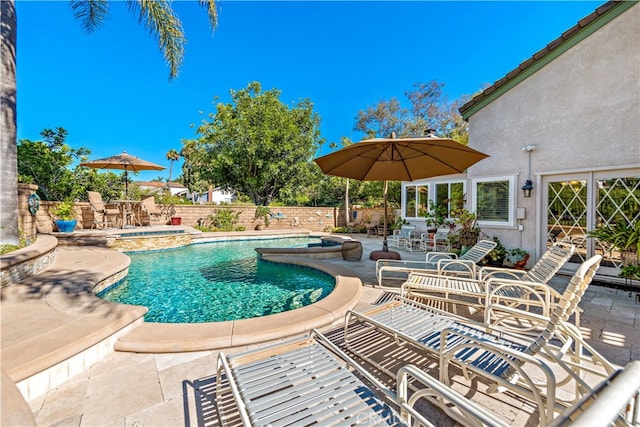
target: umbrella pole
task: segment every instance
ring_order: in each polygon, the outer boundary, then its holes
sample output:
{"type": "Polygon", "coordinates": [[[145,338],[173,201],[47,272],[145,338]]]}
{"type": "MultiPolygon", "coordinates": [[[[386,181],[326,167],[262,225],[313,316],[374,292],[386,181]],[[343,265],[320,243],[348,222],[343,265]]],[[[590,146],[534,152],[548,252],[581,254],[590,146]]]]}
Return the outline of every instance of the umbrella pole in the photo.
{"type": "Polygon", "coordinates": [[[128,172],[126,168],[125,169],[124,175],[125,183],[125,199],[128,199],[128,172]]]}
{"type": "Polygon", "coordinates": [[[383,233],[383,246],[382,250],[386,252],[388,251],[387,238],[387,199],[388,181],[384,180],[384,191],[383,195],[384,205],[384,210],[383,233]]]}

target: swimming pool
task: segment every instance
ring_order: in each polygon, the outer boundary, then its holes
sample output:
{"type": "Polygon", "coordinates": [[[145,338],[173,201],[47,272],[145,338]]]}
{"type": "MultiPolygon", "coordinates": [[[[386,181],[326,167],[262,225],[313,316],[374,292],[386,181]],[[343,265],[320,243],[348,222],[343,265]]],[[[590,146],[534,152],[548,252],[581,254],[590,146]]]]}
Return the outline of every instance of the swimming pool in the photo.
{"type": "Polygon", "coordinates": [[[277,264],[259,260],[254,249],[258,247],[292,247],[314,245],[320,240],[307,238],[280,238],[268,240],[250,240],[196,244],[176,249],[127,254],[132,258],[128,276],[117,284],[99,293],[98,296],[110,301],[149,307],[149,311],[145,317],[145,322],[178,323],[198,323],[245,319],[283,312],[315,303],[328,295],[335,286],[335,279],[326,273],[300,266],[277,264]]]}

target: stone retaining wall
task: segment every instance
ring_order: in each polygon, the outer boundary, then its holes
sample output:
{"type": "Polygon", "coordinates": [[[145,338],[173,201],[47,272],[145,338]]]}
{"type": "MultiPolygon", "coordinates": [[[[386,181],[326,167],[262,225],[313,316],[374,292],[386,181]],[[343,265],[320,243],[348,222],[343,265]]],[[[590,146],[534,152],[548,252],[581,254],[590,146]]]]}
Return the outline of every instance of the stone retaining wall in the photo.
{"type": "Polygon", "coordinates": [[[123,235],[109,242],[108,246],[121,252],[130,252],[156,250],[182,247],[191,243],[193,235],[185,233],[177,233],[175,234],[164,234],[140,236],[129,236],[123,235]]]}
{"type": "Polygon", "coordinates": [[[57,240],[54,236],[41,235],[35,242],[28,246],[0,257],[1,263],[1,277],[0,282],[2,287],[8,286],[28,276],[34,275],[44,270],[53,263],[55,256],[55,249],[57,244],[57,240]]]}
{"type": "MultiPolygon", "coordinates": [[[[270,207],[272,215],[268,229],[276,230],[303,229],[318,232],[330,231],[335,227],[346,226],[343,208],[329,207],[270,207]]],[[[263,223],[262,219],[254,221],[255,205],[230,205],[226,206],[212,205],[174,205],[173,210],[173,217],[180,217],[181,225],[196,226],[202,221],[207,221],[209,216],[222,209],[230,209],[235,212],[241,212],[237,225],[246,227],[247,230],[252,230],[263,223]]],[[[40,209],[34,219],[36,228],[38,233],[49,233],[56,231],[53,221],[53,217],[50,212],[59,202],[42,201],[40,209]]],[[[77,229],[91,229],[93,222],[93,214],[88,202],[77,202],[73,205],[76,211],[77,229]]],[[[382,213],[382,209],[377,208],[369,209],[355,209],[369,217],[376,211],[382,213]]],[[[163,218],[159,220],[154,219],[151,225],[163,225],[171,223],[169,218],[163,218]]]]}

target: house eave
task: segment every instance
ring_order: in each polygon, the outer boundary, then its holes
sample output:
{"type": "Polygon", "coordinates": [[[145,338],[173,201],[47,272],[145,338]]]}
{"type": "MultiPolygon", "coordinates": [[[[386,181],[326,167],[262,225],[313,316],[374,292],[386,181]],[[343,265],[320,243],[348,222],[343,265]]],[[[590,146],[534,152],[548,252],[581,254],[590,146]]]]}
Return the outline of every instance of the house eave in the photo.
{"type": "Polygon", "coordinates": [[[565,32],[558,38],[548,44],[505,76],[463,105],[459,110],[464,120],[468,120],[470,117],[557,58],[623,13],[630,8],[639,3],[635,1],[610,1],[599,7],[591,14],[581,20],[574,26],[565,32]]]}

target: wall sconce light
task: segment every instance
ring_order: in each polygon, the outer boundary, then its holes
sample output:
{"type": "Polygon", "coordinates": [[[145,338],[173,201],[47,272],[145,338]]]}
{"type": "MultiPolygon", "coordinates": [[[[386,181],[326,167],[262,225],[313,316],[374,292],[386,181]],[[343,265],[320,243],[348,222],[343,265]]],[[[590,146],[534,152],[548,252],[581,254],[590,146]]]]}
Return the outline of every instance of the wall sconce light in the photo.
{"type": "Polygon", "coordinates": [[[533,184],[531,180],[529,179],[527,179],[522,189],[524,193],[524,197],[528,197],[527,198],[531,196],[531,191],[533,188],[533,184]]]}
{"type": "Polygon", "coordinates": [[[528,145],[523,147],[522,146],[522,150],[528,152],[529,157],[528,160],[528,178],[525,183],[522,189],[524,193],[524,197],[528,198],[531,197],[531,192],[534,187],[531,178],[531,152],[535,150],[535,145],[528,145]]]}

